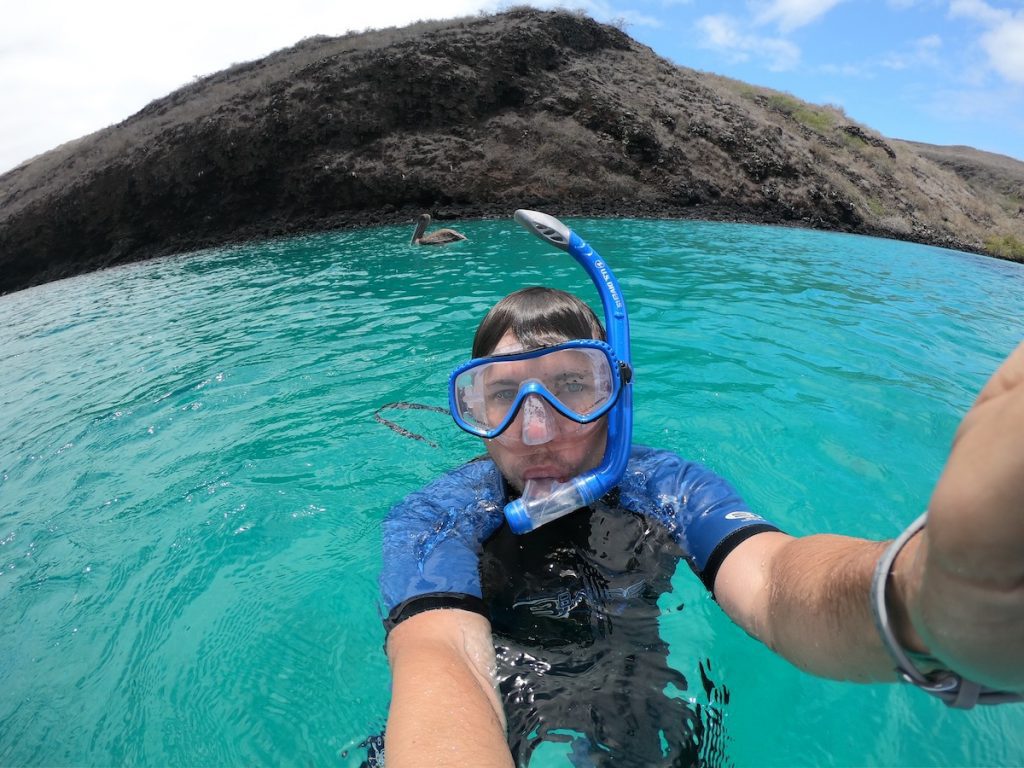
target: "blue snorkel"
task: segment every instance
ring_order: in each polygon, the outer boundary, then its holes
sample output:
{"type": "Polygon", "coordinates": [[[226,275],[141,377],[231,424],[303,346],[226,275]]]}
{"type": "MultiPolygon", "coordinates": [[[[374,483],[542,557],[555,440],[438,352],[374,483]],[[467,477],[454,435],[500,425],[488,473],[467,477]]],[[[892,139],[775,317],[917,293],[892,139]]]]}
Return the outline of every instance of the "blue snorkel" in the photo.
{"type": "Polygon", "coordinates": [[[597,468],[562,483],[551,480],[536,482],[528,479],[522,496],[505,506],[504,513],[514,533],[525,533],[577,509],[594,503],[620,482],[630,454],[632,434],[632,377],[628,317],[625,302],[614,274],[597,252],[575,233],[555,218],[543,213],[520,209],[513,214],[516,221],[544,241],[568,253],[584,268],[598,290],[603,306],[608,345],[613,349],[619,362],[622,384],[617,400],[607,414],[608,431],[605,453],[601,463],[597,468]]]}

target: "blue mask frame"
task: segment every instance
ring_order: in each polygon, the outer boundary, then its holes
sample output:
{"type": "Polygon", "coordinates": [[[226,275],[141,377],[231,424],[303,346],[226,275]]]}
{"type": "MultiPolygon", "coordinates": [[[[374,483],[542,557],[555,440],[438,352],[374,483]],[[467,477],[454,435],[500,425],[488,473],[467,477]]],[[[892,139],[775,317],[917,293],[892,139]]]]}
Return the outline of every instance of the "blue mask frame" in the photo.
{"type": "Polygon", "coordinates": [[[457,425],[465,431],[481,438],[492,439],[502,434],[515,419],[527,397],[532,394],[540,396],[564,417],[579,424],[587,424],[597,420],[613,408],[621,395],[623,386],[623,372],[629,370],[627,366],[619,360],[613,348],[605,342],[594,339],[576,340],[523,352],[472,359],[456,368],[450,375],[448,391],[450,412],[457,425]],[[520,387],[514,400],[503,420],[495,427],[490,430],[463,420],[458,402],[457,379],[468,370],[493,362],[513,362],[532,359],[565,349],[597,349],[604,353],[608,361],[611,374],[612,391],[607,403],[587,414],[580,414],[568,408],[539,381],[529,380],[520,387]]]}

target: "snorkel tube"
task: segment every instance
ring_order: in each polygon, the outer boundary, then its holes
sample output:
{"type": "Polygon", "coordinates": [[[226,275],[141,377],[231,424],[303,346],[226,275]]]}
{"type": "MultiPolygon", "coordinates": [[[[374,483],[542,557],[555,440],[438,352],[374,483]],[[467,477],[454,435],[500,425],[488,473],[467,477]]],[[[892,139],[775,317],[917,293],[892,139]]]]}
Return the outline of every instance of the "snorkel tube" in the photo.
{"type": "Polygon", "coordinates": [[[542,240],[570,254],[587,272],[598,291],[603,306],[607,340],[619,361],[622,384],[617,401],[607,414],[608,431],[604,458],[598,467],[563,483],[552,480],[527,480],[521,497],[505,506],[504,513],[512,531],[518,534],[525,533],[596,501],[619,483],[629,457],[632,435],[632,373],[627,309],[619,285],[612,271],[596,251],[574,232],[552,216],[534,211],[519,209],[513,215],[517,222],[542,240]]]}

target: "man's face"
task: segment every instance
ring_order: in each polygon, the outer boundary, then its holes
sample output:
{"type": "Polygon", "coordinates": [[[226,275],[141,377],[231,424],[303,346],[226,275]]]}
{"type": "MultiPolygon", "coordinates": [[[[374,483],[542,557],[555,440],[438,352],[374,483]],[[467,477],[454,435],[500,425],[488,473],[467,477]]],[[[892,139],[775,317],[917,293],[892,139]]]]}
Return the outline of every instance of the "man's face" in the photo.
{"type": "MultiPolygon", "coordinates": [[[[604,454],[607,436],[607,423],[604,417],[588,425],[581,425],[559,414],[549,405],[533,396],[527,400],[505,432],[499,438],[485,441],[487,451],[504,476],[517,491],[522,491],[526,480],[548,478],[564,482],[599,465],[604,454]],[[531,435],[541,432],[541,442],[532,445],[531,435]],[[543,416],[530,415],[530,409],[544,408],[543,416]],[[527,422],[524,434],[524,418],[527,422]]],[[[502,337],[492,354],[507,354],[524,351],[510,331],[502,337]]]]}

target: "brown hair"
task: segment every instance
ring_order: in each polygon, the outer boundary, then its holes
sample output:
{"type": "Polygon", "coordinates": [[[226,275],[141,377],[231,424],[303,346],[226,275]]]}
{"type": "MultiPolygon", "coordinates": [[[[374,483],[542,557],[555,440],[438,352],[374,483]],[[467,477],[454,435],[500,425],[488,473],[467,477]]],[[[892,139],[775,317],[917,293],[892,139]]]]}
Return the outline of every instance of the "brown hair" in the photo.
{"type": "Polygon", "coordinates": [[[472,352],[473,358],[486,356],[492,353],[503,336],[510,330],[517,341],[527,350],[574,339],[606,339],[605,332],[598,318],[587,304],[567,292],[547,287],[528,287],[510,294],[497,303],[483,319],[474,337],[472,352]]]}

